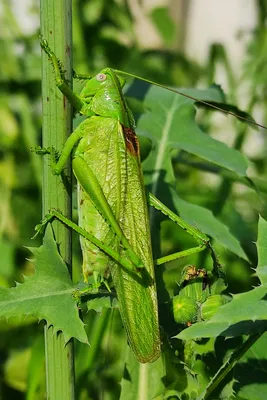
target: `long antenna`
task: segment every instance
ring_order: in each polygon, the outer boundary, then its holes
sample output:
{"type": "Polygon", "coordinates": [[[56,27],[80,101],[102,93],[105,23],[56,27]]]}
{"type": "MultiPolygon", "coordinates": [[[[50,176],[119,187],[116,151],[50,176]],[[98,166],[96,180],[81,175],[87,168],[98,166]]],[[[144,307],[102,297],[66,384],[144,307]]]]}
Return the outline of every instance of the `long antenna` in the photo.
{"type": "Polygon", "coordinates": [[[258,123],[253,120],[246,118],[236,114],[233,112],[225,110],[224,109],[217,106],[212,103],[206,101],[200,100],[190,95],[184,93],[172,88],[168,87],[165,86],[150,80],[137,76],[133,74],[129,73],[119,70],[115,70],[115,72],[132,77],[137,79],[142,80],[151,84],[162,88],[183,96],[200,103],[210,107],[226,114],[231,115],[243,121],[247,122],[251,124],[267,130],[267,127],[258,123]]]}

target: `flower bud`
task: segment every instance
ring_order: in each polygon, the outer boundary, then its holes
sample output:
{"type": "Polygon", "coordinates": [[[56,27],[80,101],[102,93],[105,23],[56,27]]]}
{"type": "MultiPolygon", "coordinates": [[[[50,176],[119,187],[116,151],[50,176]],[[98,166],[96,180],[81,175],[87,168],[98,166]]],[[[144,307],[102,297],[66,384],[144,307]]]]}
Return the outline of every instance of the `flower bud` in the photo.
{"type": "Polygon", "coordinates": [[[198,310],[198,305],[196,301],[188,297],[181,296],[177,296],[173,297],[173,310],[174,318],[177,323],[184,324],[188,324],[196,321],[198,310]]]}
{"type": "Polygon", "coordinates": [[[218,294],[208,297],[207,300],[202,304],[201,309],[201,316],[203,320],[206,320],[211,318],[225,302],[224,298],[220,295],[218,294]]]}

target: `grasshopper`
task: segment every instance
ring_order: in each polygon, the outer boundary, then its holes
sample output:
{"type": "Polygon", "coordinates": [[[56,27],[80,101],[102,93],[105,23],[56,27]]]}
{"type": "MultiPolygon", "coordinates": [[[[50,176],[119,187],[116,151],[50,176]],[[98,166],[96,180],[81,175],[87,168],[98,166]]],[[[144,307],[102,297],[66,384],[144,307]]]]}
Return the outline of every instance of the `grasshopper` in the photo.
{"type": "Polygon", "coordinates": [[[85,283],[92,274],[98,288],[103,281],[108,286],[108,281],[111,276],[118,299],[120,313],[130,346],[139,362],[154,362],[160,356],[160,342],[157,297],[154,266],[210,247],[215,263],[217,259],[210,245],[208,237],[183,221],[151,194],[145,192],[139,152],[139,143],[134,130],[134,119],[121,90],[126,82],[110,68],[105,68],[93,78],[87,79],[80,95],[75,94],[67,84],[61,64],[49,47],[47,41],[42,38],[41,46],[51,61],[55,74],[57,86],[79,113],[88,117],[75,129],[66,142],[58,160],[54,149],[40,149],[39,153],[51,153],[53,173],[57,175],[61,174],[68,159],[72,156],[72,167],[78,183],[78,205],[79,227],[56,210],[51,212],[36,229],[38,233],[43,230],[46,224],[54,218],[57,218],[80,234],[83,262],[82,269],[85,283]],[[147,203],[160,210],[184,229],[198,241],[199,246],[153,261],[147,203]]]}

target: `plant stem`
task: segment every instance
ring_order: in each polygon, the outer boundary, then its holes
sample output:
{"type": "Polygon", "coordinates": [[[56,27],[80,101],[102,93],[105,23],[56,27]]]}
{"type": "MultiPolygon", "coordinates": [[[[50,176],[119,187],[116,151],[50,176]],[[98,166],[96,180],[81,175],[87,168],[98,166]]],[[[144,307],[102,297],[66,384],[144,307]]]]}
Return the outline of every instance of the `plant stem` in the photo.
{"type": "MultiPolygon", "coordinates": [[[[52,68],[48,61],[46,54],[42,53],[42,93],[43,115],[43,146],[61,149],[72,129],[72,111],[70,106],[56,87],[52,68]]],[[[65,344],[62,333],[53,332],[53,327],[45,325],[46,382],[48,400],[74,399],[74,373],[73,350],[73,340],[65,344]]],[[[71,50],[72,45],[71,32],[71,0],[40,0],[41,12],[41,33],[63,64],[66,71],[66,78],[71,82],[72,73],[71,50]]],[[[65,216],[71,218],[71,190],[66,191],[61,179],[53,175],[51,171],[49,157],[45,156],[43,174],[43,216],[52,208],[60,209],[65,216]]],[[[71,236],[69,230],[63,225],[54,220],[53,228],[56,239],[59,244],[59,252],[69,267],[71,274],[71,236]]],[[[64,173],[71,182],[71,170],[69,164],[64,173]]]]}

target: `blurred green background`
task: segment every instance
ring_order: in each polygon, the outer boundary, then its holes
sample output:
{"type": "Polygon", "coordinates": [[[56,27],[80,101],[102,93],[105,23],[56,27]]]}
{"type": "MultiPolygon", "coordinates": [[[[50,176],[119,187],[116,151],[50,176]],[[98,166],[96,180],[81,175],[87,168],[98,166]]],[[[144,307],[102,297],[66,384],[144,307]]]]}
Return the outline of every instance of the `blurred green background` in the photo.
{"type": "MultiPolygon", "coordinates": [[[[266,111],[267,45],[266,19],[267,1],[254,1],[255,27],[241,29],[236,39],[243,51],[244,57],[232,64],[232,56],[224,43],[215,42],[205,49],[206,58],[201,61],[188,56],[187,41],[193,19],[194,3],[189,1],[155,2],[89,0],[73,0],[73,23],[74,67],[76,72],[94,74],[106,66],[130,72],[164,84],[179,87],[205,87],[217,81],[219,76],[226,90],[228,101],[252,113],[258,122],[267,125],[266,111]]],[[[37,28],[27,29],[28,22],[17,17],[14,11],[15,1],[1,0],[0,5],[0,183],[0,285],[6,287],[14,286],[14,281],[22,282],[22,274],[33,274],[33,267],[27,258],[31,256],[25,246],[38,246],[41,242],[39,238],[33,242],[31,238],[35,226],[41,218],[42,160],[30,151],[31,147],[41,144],[41,119],[40,49],[38,39],[39,6],[37,1],[28,1],[24,12],[37,28]]],[[[220,249],[221,261],[226,270],[230,293],[249,290],[255,282],[251,265],[255,267],[257,262],[255,245],[258,213],[266,216],[266,202],[267,184],[265,174],[267,168],[266,153],[266,132],[262,129],[256,130],[238,125],[234,119],[229,117],[215,116],[206,110],[200,110],[197,117],[207,133],[244,152],[250,159],[249,175],[258,185],[260,197],[248,187],[236,182],[228,175],[183,152],[173,154],[173,164],[177,179],[180,197],[211,209],[217,217],[223,221],[240,241],[251,263],[237,259],[220,249]]],[[[1,362],[0,397],[4,399],[44,399],[44,384],[43,325],[30,318],[20,321],[0,321],[0,358],[1,362]]],[[[112,324],[112,336],[105,339],[102,345],[103,353],[109,342],[105,355],[94,367],[94,372],[88,375],[89,362],[84,356],[83,345],[77,345],[77,382],[79,399],[96,399],[100,390],[100,383],[110,395],[105,398],[117,399],[119,391],[118,381],[124,364],[116,355],[121,349],[122,328],[118,313],[109,314],[105,312],[100,316],[93,312],[87,318],[91,325],[100,329],[107,324],[112,324]],[[89,395],[86,386],[89,381],[91,389],[89,395]],[[105,368],[108,359],[109,368],[105,368]]],[[[163,254],[174,251],[178,240],[181,248],[188,248],[190,241],[166,221],[161,230],[163,254]]],[[[183,263],[168,265],[165,280],[174,283],[183,263]]],[[[75,271],[78,281],[80,272],[80,258],[78,241],[74,239],[75,271]]],[[[205,31],[205,24],[199,28],[199,36],[205,31]]],[[[227,18],[223,26],[227,31],[227,18]]]]}

